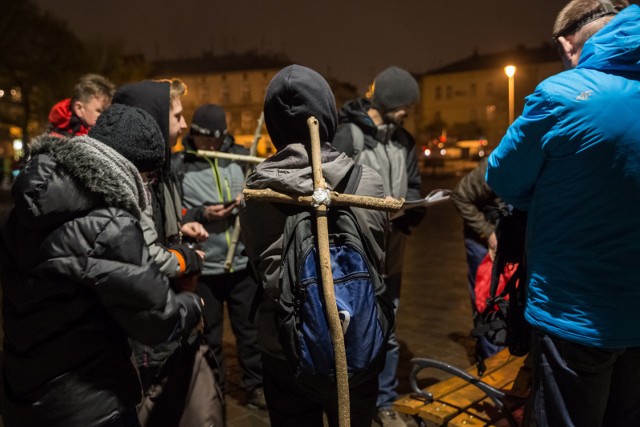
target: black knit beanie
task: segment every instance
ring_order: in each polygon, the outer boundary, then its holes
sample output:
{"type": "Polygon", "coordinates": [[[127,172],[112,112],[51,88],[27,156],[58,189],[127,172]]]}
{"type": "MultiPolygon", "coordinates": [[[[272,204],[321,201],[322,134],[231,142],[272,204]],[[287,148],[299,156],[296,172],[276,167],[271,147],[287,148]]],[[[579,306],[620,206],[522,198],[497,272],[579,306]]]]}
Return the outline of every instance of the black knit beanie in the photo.
{"type": "Polygon", "coordinates": [[[122,104],[113,104],[99,116],[96,123],[89,132],[89,136],[109,146],[133,163],[140,172],[146,172],[156,170],[162,166],[165,156],[165,146],[162,133],[155,119],[149,114],[140,108],[127,106],[122,104]]]}
{"type": "Polygon", "coordinates": [[[190,132],[195,135],[201,135],[210,136],[218,138],[224,134],[227,128],[226,118],[224,110],[219,106],[212,104],[205,104],[198,108],[194,113],[190,127],[190,132]]]}
{"type": "Polygon", "coordinates": [[[372,102],[375,107],[385,111],[389,111],[400,107],[417,103],[420,96],[418,84],[413,76],[405,70],[395,66],[391,66],[378,74],[374,81],[372,102]]]}

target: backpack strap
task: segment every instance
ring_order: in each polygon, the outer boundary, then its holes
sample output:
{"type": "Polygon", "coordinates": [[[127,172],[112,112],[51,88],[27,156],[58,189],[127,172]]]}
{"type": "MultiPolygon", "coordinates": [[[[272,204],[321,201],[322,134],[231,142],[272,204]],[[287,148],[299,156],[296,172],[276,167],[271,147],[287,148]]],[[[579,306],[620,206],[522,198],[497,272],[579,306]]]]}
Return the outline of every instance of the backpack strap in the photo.
{"type": "Polygon", "coordinates": [[[360,182],[362,176],[362,172],[363,168],[362,165],[354,163],[349,173],[349,178],[345,187],[342,193],[349,194],[354,194],[357,189],[360,182]]]}

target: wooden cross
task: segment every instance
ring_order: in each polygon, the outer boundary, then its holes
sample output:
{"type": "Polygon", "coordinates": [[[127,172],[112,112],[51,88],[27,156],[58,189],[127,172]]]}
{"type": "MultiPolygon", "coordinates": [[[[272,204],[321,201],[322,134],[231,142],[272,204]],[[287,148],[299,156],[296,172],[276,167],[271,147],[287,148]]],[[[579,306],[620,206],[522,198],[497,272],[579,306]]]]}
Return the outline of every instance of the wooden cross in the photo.
{"type": "MultiPolygon", "coordinates": [[[[330,255],[327,214],[328,206],[324,203],[314,203],[313,196],[293,196],[267,189],[257,190],[246,189],[242,192],[246,200],[254,199],[263,201],[284,203],[309,206],[313,206],[316,210],[317,240],[324,299],[334,351],[339,409],[339,422],[341,427],[350,427],[350,410],[347,365],[343,332],[340,321],[335,297],[330,255]]],[[[342,194],[335,192],[329,192],[331,205],[359,207],[394,212],[401,208],[405,200],[386,199],[364,196],[342,194]]],[[[314,187],[314,191],[327,191],[326,184],[322,174],[319,129],[318,120],[314,117],[310,117],[307,121],[311,137],[311,156],[314,187]]]]}

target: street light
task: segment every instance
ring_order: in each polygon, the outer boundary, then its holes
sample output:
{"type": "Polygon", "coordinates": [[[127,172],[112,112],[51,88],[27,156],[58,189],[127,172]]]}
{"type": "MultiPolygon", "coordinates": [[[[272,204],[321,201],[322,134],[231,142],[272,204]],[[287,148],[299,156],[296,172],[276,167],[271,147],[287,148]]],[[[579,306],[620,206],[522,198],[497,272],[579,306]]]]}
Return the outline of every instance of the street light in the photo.
{"type": "Polygon", "coordinates": [[[514,120],[514,76],[516,72],[516,67],[513,65],[509,65],[504,68],[505,73],[508,78],[508,82],[509,116],[509,126],[514,120]]]}

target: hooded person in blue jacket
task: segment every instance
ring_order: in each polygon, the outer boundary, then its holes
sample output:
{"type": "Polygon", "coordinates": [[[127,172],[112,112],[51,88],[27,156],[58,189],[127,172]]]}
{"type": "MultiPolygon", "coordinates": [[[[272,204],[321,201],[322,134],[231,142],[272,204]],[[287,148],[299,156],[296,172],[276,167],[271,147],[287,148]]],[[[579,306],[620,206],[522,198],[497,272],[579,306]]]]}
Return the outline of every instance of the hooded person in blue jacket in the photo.
{"type": "Polygon", "coordinates": [[[527,100],[522,116],[516,120],[489,159],[487,182],[504,201],[528,212],[527,242],[528,288],[526,319],[532,324],[534,367],[532,413],[539,425],[640,425],[640,282],[636,268],[640,253],[640,70],[640,8],[625,1],[572,0],[559,14],[554,27],[554,37],[567,70],[542,82],[527,100]]]}

